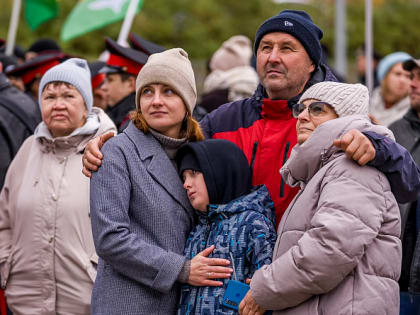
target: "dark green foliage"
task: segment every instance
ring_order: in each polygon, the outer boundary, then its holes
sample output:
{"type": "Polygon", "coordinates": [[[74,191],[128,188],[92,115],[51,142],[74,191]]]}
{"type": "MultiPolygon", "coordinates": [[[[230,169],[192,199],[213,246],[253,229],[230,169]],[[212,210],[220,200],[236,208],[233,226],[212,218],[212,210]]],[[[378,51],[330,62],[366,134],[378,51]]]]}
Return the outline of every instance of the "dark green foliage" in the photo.
{"type": "MultiPolygon", "coordinates": [[[[324,31],[324,42],[333,53],[334,43],[334,0],[314,0],[311,5],[280,5],[267,0],[144,0],[143,9],[135,19],[132,30],[144,37],[168,48],[178,46],[185,48],[193,59],[208,59],[224,40],[235,34],[243,34],[253,39],[257,28],[265,19],[286,8],[306,10],[324,31]]],[[[384,0],[374,2],[374,39],[375,49],[384,55],[397,50],[403,50],[418,57],[420,38],[419,26],[420,0],[384,0]]],[[[95,59],[104,48],[104,36],[117,39],[122,22],[117,22],[102,29],[92,32],[68,42],[60,43],[64,51],[79,56],[84,56],[91,59],[95,59]]],[[[76,2],[72,0],[59,0],[60,13],[58,18],[45,23],[32,33],[26,23],[22,11],[17,39],[17,43],[27,48],[36,38],[47,37],[57,39],[66,17],[76,2]]],[[[353,57],[355,51],[364,41],[364,0],[352,0],[347,2],[348,21],[347,19],[349,57],[353,57]]],[[[13,0],[2,0],[3,7],[0,11],[0,38],[6,39],[13,0]]]]}

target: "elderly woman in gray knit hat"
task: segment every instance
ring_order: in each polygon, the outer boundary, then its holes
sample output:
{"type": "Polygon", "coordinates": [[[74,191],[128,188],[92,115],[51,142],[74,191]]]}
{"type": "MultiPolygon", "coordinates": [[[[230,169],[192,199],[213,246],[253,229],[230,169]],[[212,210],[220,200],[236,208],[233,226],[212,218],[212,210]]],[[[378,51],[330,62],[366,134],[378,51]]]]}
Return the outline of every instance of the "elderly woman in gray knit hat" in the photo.
{"type": "Polygon", "coordinates": [[[89,217],[89,180],[81,174],[82,165],[81,161],[82,153],[88,141],[94,137],[110,131],[116,131],[114,124],[102,110],[92,107],[93,102],[90,73],[86,60],[73,58],[50,69],[41,79],[39,91],[39,102],[43,120],[38,126],[34,134],[25,141],[15,157],[8,170],[4,187],[0,195],[0,266],[2,285],[6,290],[8,304],[14,315],[33,314],[76,314],[85,315],[90,313],[91,293],[96,274],[97,257],[94,246],[89,217]]]}
{"type": "Polygon", "coordinates": [[[386,127],[373,125],[368,118],[369,93],[364,85],[323,82],[314,85],[305,92],[293,110],[297,123],[298,144],[294,148],[288,161],[281,170],[281,175],[290,186],[299,186],[301,190],[284,214],[279,226],[272,264],[264,266],[254,274],[249,292],[241,305],[241,314],[249,314],[253,311],[274,310],[274,314],[399,314],[399,290],[398,281],[401,266],[400,217],[398,206],[385,175],[373,167],[361,167],[353,161],[345,157],[345,153],[333,145],[334,139],[338,139],[348,130],[372,131],[393,138],[392,133],[386,127]]]}
{"type": "Polygon", "coordinates": [[[187,54],[183,49],[177,48],[151,55],[138,75],[136,83],[136,109],[131,115],[131,121],[125,131],[107,142],[103,148],[103,158],[101,168],[91,176],[91,212],[94,241],[99,257],[98,276],[94,286],[92,298],[92,314],[175,314],[181,282],[201,286],[221,286],[222,282],[215,279],[229,278],[232,271],[229,260],[206,257],[215,249],[213,245],[197,255],[190,261],[183,256],[184,245],[193,223],[193,211],[175,167],[175,154],[180,146],[189,141],[198,141],[204,139],[198,124],[191,116],[196,102],[196,88],[193,70],[187,54]]]}

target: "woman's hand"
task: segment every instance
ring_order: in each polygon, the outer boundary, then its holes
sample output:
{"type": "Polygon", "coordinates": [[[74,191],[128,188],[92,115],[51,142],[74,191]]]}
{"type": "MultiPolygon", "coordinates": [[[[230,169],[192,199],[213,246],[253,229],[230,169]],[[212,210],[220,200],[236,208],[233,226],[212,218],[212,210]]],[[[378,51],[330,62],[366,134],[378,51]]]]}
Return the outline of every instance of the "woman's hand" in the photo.
{"type": "Polygon", "coordinates": [[[224,282],[212,280],[213,279],[217,279],[230,278],[233,271],[234,270],[228,267],[223,267],[230,265],[230,261],[225,259],[215,258],[210,258],[206,257],[211,254],[215,247],[214,245],[213,245],[198,254],[191,260],[191,264],[189,277],[188,282],[190,285],[197,286],[222,286],[224,282]]]}
{"type": "Polygon", "coordinates": [[[103,146],[105,142],[114,136],[114,132],[109,132],[104,134],[89,141],[85,149],[82,159],[83,164],[83,168],[82,172],[86,177],[91,177],[91,172],[97,171],[101,163],[103,156],[100,150],[103,146]]]}
{"type": "Polygon", "coordinates": [[[238,310],[240,315],[263,315],[266,311],[260,307],[256,302],[252,296],[251,290],[249,290],[244,298],[241,302],[239,306],[239,310],[238,310]]]}

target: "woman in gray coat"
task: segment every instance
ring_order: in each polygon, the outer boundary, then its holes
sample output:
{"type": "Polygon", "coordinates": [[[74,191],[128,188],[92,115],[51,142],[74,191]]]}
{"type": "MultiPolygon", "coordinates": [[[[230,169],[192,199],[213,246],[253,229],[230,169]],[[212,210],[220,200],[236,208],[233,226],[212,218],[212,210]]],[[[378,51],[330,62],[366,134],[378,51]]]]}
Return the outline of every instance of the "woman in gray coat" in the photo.
{"type": "Polygon", "coordinates": [[[367,117],[369,95],[365,86],[332,82],[323,82],[314,85],[303,94],[300,100],[304,104],[297,104],[292,111],[298,120],[297,125],[298,144],[294,148],[288,161],[281,170],[282,176],[290,186],[300,186],[301,190],[285,212],[278,228],[278,236],[274,251],[272,264],[264,266],[255,273],[251,282],[251,289],[241,305],[241,314],[261,314],[263,309],[275,310],[274,314],[303,315],[334,314],[382,314],[397,315],[399,311],[399,292],[398,281],[401,265],[400,218],[398,206],[385,176],[373,167],[362,167],[345,157],[345,153],[331,143],[352,128],[365,132],[373,131],[384,136],[392,137],[392,133],[384,127],[373,125],[367,117]]]}
{"type": "Polygon", "coordinates": [[[136,83],[136,111],[131,114],[132,121],[123,133],[104,144],[102,166],[91,178],[91,211],[94,242],[99,257],[98,272],[92,295],[92,314],[175,314],[180,282],[204,286],[217,286],[223,283],[213,279],[230,277],[231,268],[226,267],[230,262],[224,259],[207,258],[214,248],[210,247],[189,261],[183,255],[184,244],[193,224],[193,212],[174,165],[174,157],[177,150],[184,142],[203,140],[198,124],[191,116],[196,102],[196,91],[194,75],[187,53],[178,47],[161,53],[153,54],[139,73],[136,83]]]}

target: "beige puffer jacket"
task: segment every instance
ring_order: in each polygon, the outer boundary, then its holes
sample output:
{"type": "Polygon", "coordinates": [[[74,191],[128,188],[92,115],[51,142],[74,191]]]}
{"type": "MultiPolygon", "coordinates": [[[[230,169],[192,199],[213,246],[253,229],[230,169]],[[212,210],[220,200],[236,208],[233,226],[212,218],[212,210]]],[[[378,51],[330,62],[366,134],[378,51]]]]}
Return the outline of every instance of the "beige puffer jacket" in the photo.
{"type": "Polygon", "coordinates": [[[289,206],[282,218],[278,230],[278,237],[273,256],[273,264],[263,267],[255,273],[251,284],[252,294],[258,304],[267,309],[277,310],[274,314],[312,315],[387,314],[397,315],[399,311],[399,287],[397,282],[401,269],[400,217],[398,206],[385,176],[375,168],[367,166],[361,167],[332,146],[333,140],[351,129],[357,129],[361,131],[372,131],[392,137],[392,133],[384,127],[374,126],[366,119],[361,116],[351,116],[328,121],[319,126],[304,144],[295,146],[289,159],[280,172],[290,186],[300,185],[302,189],[289,206]]]}
{"type": "Polygon", "coordinates": [[[62,137],[49,140],[32,136],[25,141],[9,167],[4,186],[0,195],[0,259],[2,287],[5,288],[9,306],[15,315],[73,314],[89,314],[91,293],[96,274],[97,257],[93,242],[89,213],[89,179],[82,174],[82,153],[88,141],[95,136],[116,129],[109,117],[100,109],[93,108],[100,121],[100,126],[96,134],[62,137]]]}

